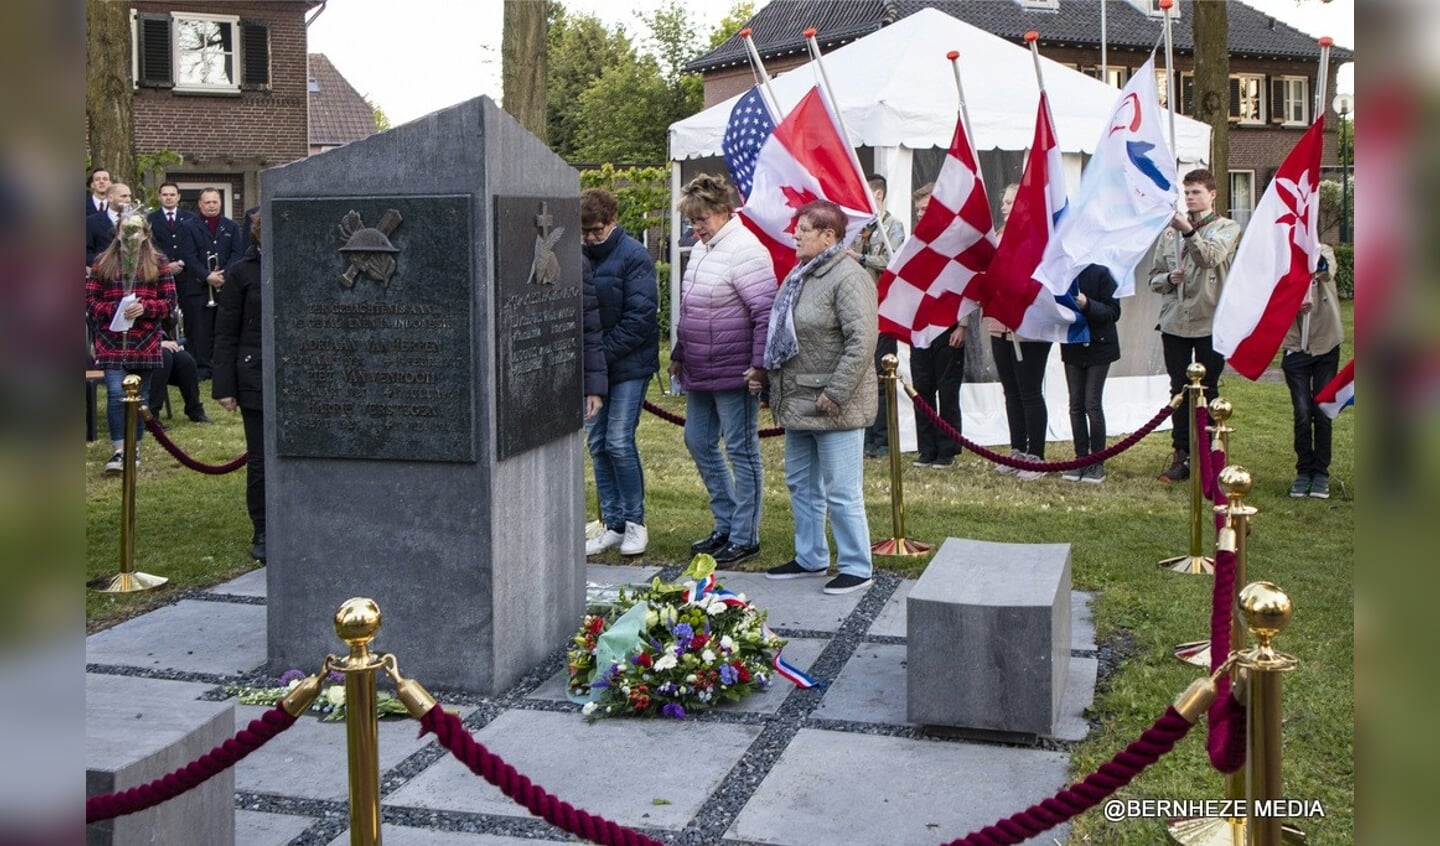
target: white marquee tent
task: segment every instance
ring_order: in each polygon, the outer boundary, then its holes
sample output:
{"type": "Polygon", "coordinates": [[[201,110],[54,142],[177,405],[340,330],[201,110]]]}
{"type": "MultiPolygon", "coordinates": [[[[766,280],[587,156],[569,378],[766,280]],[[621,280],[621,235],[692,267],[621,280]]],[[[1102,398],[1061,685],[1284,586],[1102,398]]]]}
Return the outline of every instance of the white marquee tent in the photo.
{"type": "MultiPolygon", "coordinates": [[[[1038,90],[1031,51],[934,9],[924,9],[825,55],[821,61],[840,115],[853,145],[872,148],[875,172],[885,175],[892,186],[910,186],[914,151],[947,148],[953,134],[959,102],[949,51],[957,51],[973,142],[978,150],[1026,151],[1033,137],[1038,90]]],[[[1131,431],[1153,415],[1169,394],[1153,326],[1158,307],[1142,280],[1136,296],[1122,301],[1121,342],[1125,357],[1113,367],[1105,396],[1107,420],[1111,434],[1131,431]]],[[[1072,192],[1078,184],[1083,153],[1091,153],[1119,96],[1116,88],[1043,56],[1039,59],[1072,192]]],[[[679,196],[682,160],[720,156],[723,133],[738,95],[670,126],[673,195],[679,196]]],[[[967,438],[994,445],[1009,440],[998,383],[979,383],[962,388],[963,428],[967,438]]],[[[1180,173],[1209,160],[1210,126],[1178,114],[1174,119],[1180,173]]],[[[1052,352],[1046,382],[1051,440],[1068,440],[1070,431],[1059,351],[1052,352]]],[[[772,89],[782,113],[791,109],[820,78],[813,61],[773,78],[772,89]]],[[[678,212],[672,210],[671,274],[672,304],[677,304],[681,264],[678,212]]],[[[891,189],[886,206],[912,228],[908,190],[891,189]]],[[[904,402],[903,447],[913,449],[913,421],[904,402]]],[[[994,195],[1000,186],[987,186],[994,195]]]]}

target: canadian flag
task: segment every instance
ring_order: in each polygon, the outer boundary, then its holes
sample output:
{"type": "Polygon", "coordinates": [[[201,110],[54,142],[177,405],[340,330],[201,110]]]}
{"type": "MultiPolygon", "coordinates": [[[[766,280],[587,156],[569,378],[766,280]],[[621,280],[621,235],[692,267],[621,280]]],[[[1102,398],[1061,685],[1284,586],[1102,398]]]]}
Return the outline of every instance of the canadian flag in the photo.
{"type": "MultiPolygon", "coordinates": [[[[759,150],[753,162],[753,179],[745,204],[739,212],[745,225],[755,233],[771,253],[777,279],[783,281],[795,264],[793,222],[797,209],[814,200],[834,201],[845,213],[848,226],[841,243],[850,243],[873,217],[872,198],[851,148],[841,135],[834,110],[818,86],[814,86],[769,135],[751,132],[739,137],[745,144],[758,144],[759,150]]],[[[734,123],[742,104],[738,103],[730,121],[734,123]]]]}
{"type": "Polygon", "coordinates": [[[1320,255],[1317,225],[1319,202],[1319,178],[1324,122],[1323,114],[1310,128],[1285,159],[1258,204],[1238,248],[1216,307],[1212,330],[1214,349],[1225,357],[1231,367],[1251,380],[1259,378],[1276,354],[1306,295],[1320,255]]]}
{"type": "Polygon", "coordinates": [[[880,331],[922,350],[962,318],[962,304],[967,313],[976,303],[962,300],[972,280],[987,268],[996,251],[988,197],[962,120],[958,119],[946,160],[942,165],[930,200],[913,233],[892,258],[878,282],[880,331]]]}

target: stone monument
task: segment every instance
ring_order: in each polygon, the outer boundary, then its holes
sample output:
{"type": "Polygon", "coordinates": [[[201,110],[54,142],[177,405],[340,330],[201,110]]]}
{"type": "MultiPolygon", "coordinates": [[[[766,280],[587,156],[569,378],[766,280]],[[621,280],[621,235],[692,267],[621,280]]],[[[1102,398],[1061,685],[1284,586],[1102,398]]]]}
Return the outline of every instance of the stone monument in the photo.
{"type": "Polygon", "coordinates": [[[386,619],[375,649],[395,653],[404,672],[430,687],[498,694],[539,663],[571,634],[584,609],[579,174],[489,99],[482,96],[383,133],[262,173],[265,413],[268,573],[268,657],[271,671],[316,670],[326,653],[341,651],[330,618],[344,599],[362,595],[378,600],[386,619]]]}

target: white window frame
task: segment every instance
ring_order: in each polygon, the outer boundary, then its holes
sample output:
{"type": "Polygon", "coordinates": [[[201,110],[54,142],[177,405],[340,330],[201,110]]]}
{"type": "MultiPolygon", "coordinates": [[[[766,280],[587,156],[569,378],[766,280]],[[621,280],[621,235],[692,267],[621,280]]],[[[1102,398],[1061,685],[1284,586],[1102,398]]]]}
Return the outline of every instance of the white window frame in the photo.
{"type": "Polygon", "coordinates": [[[1017,0],[1018,4],[1023,8],[1029,9],[1052,10],[1058,10],[1058,0],[1017,0]]]}
{"type": "Polygon", "coordinates": [[[1277,106],[1281,111],[1283,125],[1290,127],[1308,126],[1310,122],[1310,87],[1308,77],[1287,75],[1279,77],[1285,100],[1277,106]],[[1298,104],[1300,112],[1298,118],[1293,117],[1293,107],[1298,104]]]}
{"type": "Polygon", "coordinates": [[[212,180],[198,181],[179,178],[172,174],[170,180],[176,183],[177,187],[183,192],[199,192],[206,188],[212,188],[219,191],[221,200],[221,215],[233,219],[232,199],[232,187],[229,181],[223,180],[212,180]]]}
{"type": "Polygon", "coordinates": [[[218,15],[194,12],[171,12],[171,38],[173,90],[179,92],[240,93],[242,53],[240,42],[240,17],[231,15],[218,15]],[[228,55],[231,80],[229,84],[219,83],[198,83],[182,81],[183,71],[182,57],[191,51],[182,51],[180,44],[182,26],[185,21],[201,21],[229,27],[231,48],[228,55]]]}
{"type": "MultiPolygon", "coordinates": [[[[1131,4],[1141,12],[1152,18],[1163,19],[1164,15],[1164,11],[1159,6],[1159,0],[1130,0],[1131,4]]],[[[1179,20],[1182,16],[1182,6],[1177,2],[1170,10],[1174,20],[1179,20]]]]}
{"type": "Polygon", "coordinates": [[[1256,174],[1254,170],[1230,170],[1229,174],[1230,186],[1230,208],[1227,216],[1239,223],[1243,228],[1247,227],[1253,214],[1256,201],[1256,174]],[[1248,180],[1249,184],[1248,196],[1249,200],[1249,206],[1244,208],[1238,207],[1236,203],[1237,192],[1236,187],[1237,177],[1248,180]]]}
{"type": "Polygon", "coordinates": [[[1098,65],[1094,66],[1092,75],[1117,89],[1123,89],[1130,79],[1130,71],[1127,65],[1107,64],[1103,69],[1098,65]]]}
{"type": "MultiPolygon", "coordinates": [[[[1233,118],[1234,122],[1244,126],[1258,126],[1266,124],[1268,91],[1267,81],[1264,74],[1246,73],[1237,73],[1229,75],[1232,80],[1238,80],[1241,97],[1244,98],[1244,89],[1247,84],[1253,84],[1255,88],[1256,109],[1253,116],[1247,117],[1243,114],[1243,110],[1238,118],[1233,118]]],[[[1240,103],[1233,103],[1232,107],[1239,109],[1240,103]]]]}

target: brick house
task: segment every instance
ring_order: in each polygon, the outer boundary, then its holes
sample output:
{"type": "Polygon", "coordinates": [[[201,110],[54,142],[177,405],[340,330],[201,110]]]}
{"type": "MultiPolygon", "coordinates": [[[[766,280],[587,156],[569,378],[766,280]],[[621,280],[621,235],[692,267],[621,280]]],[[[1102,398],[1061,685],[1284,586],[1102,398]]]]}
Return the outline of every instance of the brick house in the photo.
{"type": "MultiPolygon", "coordinates": [[[[1032,29],[1040,33],[1039,49],[1044,56],[1108,80],[1120,88],[1143,63],[1163,31],[1157,0],[1109,0],[1105,6],[1108,44],[1105,73],[1100,70],[1100,0],[772,0],[751,19],[752,38],[771,76],[810,60],[802,32],[814,26],[823,50],[828,52],[924,8],[934,8],[1024,47],[1024,34],[1032,29]]],[[[1230,214],[1243,224],[1282,160],[1311,122],[1319,53],[1316,39],[1236,0],[1228,0],[1230,55],[1230,214]]],[[[754,82],[744,42],[737,35],[687,64],[684,70],[703,74],[707,108],[748,89],[754,82]]],[[[1193,0],[1179,0],[1172,32],[1182,114],[1193,115],[1193,69],[1195,61],[1191,28],[1193,0]]],[[[1323,162],[1331,178],[1338,178],[1337,117],[1331,107],[1338,64],[1355,59],[1352,51],[1332,48],[1327,100],[1327,139],[1323,162]]]]}
{"type": "Polygon", "coordinates": [[[377,130],[375,110],[322,53],[311,53],[308,57],[309,150],[312,155],[375,134],[377,130]]]}
{"type": "Polygon", "coordinates": [[[309,151],[306,12],[319,4],[319,0],[295,0],[200,2],[131,0],[135,85],[133,111],[136,152],[141,155],[167,149],[178,153],[184,161],[167,167],[167,177],[180,185],[184,202],[192,207],[202,187],[213,186],[222,190],[224,214],[236,219],[259,198],[258,174],[262,169],[305,157],[309,151]]]}

